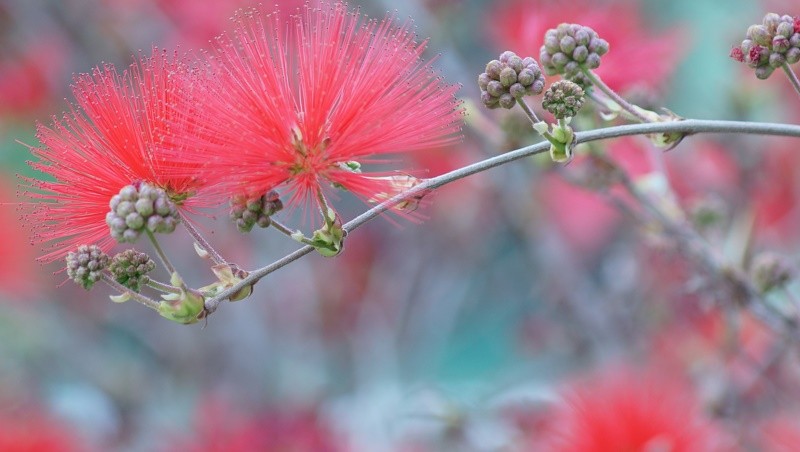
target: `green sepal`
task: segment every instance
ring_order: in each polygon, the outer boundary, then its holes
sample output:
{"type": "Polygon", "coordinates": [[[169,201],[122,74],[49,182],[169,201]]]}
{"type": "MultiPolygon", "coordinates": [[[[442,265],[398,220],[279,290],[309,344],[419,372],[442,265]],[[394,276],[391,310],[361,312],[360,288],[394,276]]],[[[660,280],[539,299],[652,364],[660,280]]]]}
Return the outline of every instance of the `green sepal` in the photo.
{"type": "Polygon", "coordinates": [[[575,146],[575,134],[571,127],[565,125],[564,127],[558,126],[553,127],[552,135],[555,140],[550,140],[551,144],[549,151],[550,156],[553,161],[557,163],[567,163],[571,161],[573,157],[573,150],[575,146]]]}
{"type": "Polygon", "coordinates": [[[200,293],[187,288],[181,278],[177,273],[173,273],[170,281],[173,286],[180,288],[180,294],[167,294],[163,296],[164,300],[159,304],[158,311],[161,316],[176,323],[187,324],[196,323],[199,319],[205,308],[204,304],[205,299],[200,293]]]}
{"type": "Polygon", "coordinates": [[[122,303],[127,301],[131,299],[131,295],[129,292],[125,292],[119,295],[113,295],[109,296],[112,302],[117,303],[122,303]]]}
{"type": "MultiPolygon", "coordinates": [[[[219,280],[199,289],[206,297],[214,297],[225,290],[230,288],[242,281],[248,274],[241,270],[234,271],[230,265],[226,264],[212,266],[212,270],[219,280]]],[[[253,285],[249,285],[244,287],[229,297],[229,301],[240,301],[250,296],[253,291],[253,285]]]]}
{"type": "Polygon", "coordinates": [[[315,231],[310,239],[307,243],[315,248],[318,253],[326,257],[333,257],[337,255],[342,251],[345,232],[342,226],[340,217],[331,209],[329,209],[325,226],[315,231]]]}

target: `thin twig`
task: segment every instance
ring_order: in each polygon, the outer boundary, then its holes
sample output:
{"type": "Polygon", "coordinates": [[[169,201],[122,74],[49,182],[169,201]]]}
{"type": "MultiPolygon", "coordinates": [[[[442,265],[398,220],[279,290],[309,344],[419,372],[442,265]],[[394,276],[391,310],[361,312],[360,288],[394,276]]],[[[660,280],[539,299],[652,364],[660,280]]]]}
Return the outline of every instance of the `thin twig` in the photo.
{"type": "Polygon", "coordinates": [[[162,263],[167,270],[171,276],[176,273],[175,267],[172,264],[160,246],[152,231],[145,229],[145,231],[162,263]]]}
{"type": "Polygon", "coordinates": [[[518,98],[517,102],[521,108],[522,108],[526,115],[530,120],[533,125],[537,124],[541,121],[536,114],[533,109],[531,109],[523,98],[518,98]]]}
{"type": "Polygon", "coordinates": [[[182,291],[178,288],[168,284],[157,281],[158,280],[148,279],[147,286],[162,292],[180,294],[182,291]]]}
{"type": "MultiPolygon", "coordinates": [[[[658,133],[680,132],[688,134],[707,133],[728,133],[800,137],[800,125],[730,121],[685,119],[678,121],[621,125],[576,133],[576,143],[582,143],[625,136],[658,133]]],[[[407,199],[466,177],[527,157],[545,152],[549,149],[550,142],[541,142],[477,162],[430,179],[375,206],[344,225],[344,231],[350,232],[407,199]]],[[[300,258],[314,250],[312,246],[306,246],[261,269],[256,270],[237,284],[205,302],[207,313],[213,312],[221,302],[247,285],[252,285],[265,276],[300,258]]],[[[781,326],[785,326],[785,322],[780,321],[781,326]]]]}
{"type": "Polygon", "coordinates": [[[270,224],[274,229],[291,238],[293,238],[293,234],[296,232],[287,226],[276,220],[271,218],[270,224]]]}
{"type": "Polygon", "coordinates": [[[642,114],[638,109],[623,98],[602,81],[603,80],[590,70],[587,69],[582,72],[589,78],[593,85],[600,89],[603,93],[616,103],[622,108],[637,119],[645,123],[651,122],[651,119],[642,114]]]}
{"type": "Polygon", "coordinates": [[[145,296],[131,290],[114,280],[112,276],[108,274],[103,274],[102,279],[105,283],[121,294],[127,294],[132,299],[152,309],[157,310],[160,303],[145,296]]]}
{"type": "Polygon", "coordinates": [[[186,216],[182,212],[181,214],[182,222],[186,229],[198,245],[206,251],[214,262],[219,265],[227,264],[227,261],[222,257],[220,253],[216,251],[198,230],[194,227],[186,216]]]}
{"type": "Polygon", "coordinates": [[[788,64],[789,63],[784,63],[782,66],[783,69],[790,81],[795,91],[800,95],[800,81],[795,73],[788,64]]]}

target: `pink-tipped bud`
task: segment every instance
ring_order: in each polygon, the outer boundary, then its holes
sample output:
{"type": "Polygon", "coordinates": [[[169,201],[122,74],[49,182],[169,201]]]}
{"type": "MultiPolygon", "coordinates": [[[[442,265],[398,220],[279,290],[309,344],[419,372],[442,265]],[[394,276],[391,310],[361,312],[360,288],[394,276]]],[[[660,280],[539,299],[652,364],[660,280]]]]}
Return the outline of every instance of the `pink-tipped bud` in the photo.
{"type": "Polygon", "coordinates": [[[85,289],[88,290],[92,288],[94,284],[102,278],[102,273],[108,266],[110,258],[98,246],[92,245],[82,245],[76,251],[68,253],[66,259],[68,277],[85,289]]]}
{"type": "Polygon", "coordinates": [[[255,225],[264,228],[270,226],[271,222],[270,217],[282,209],[283,205],[277,192],[270,191],[263,195],[256,197],[248,197],[244,195],[236,195],[231,198],[231,204],[230,217],[235,223],[240,232],[250,232],[255,225]]]}
{"type": "Polygon", "coordinates": [[[478,84],[481,90],[481,101],[488,108],[493,109],[501,107],[508,109],[513,108],[516,103],[516,99],[520,99],[526,95],[540,94],[544,86],[544,77],[541,69],[535,59],[531,57],[521,58],[509,50],[502,53],[499,59],[490,61],[486,67],[486,71],[478,76],[478,84]]]}
{"type": "Polygon", "coordinates": [[[730,57],[736,60],[736,61],[743,62],[745,61],[745,55],[741,47],[733,47],[730,53],[730,57]]]}

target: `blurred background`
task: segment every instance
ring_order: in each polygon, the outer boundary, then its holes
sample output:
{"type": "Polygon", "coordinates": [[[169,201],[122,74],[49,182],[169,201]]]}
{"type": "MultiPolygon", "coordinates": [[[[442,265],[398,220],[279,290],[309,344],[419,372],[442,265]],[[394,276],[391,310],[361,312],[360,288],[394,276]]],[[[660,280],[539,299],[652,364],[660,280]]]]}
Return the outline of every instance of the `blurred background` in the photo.
{"type": "MultiPolygon", "coordinates": [[[[112,304],[104,286],[89,292],[65,281],[57,265],[41,266],[14,209],[17,174],[38,177],[26,166],[37,120],[46,123],[67,108],[71,77],[105,61],[127,67],[133,54],[152,45],[198,51],[229,25],[228,17],[248,0],[0,0],[0,288],[0,451],[437,451],[620,450],[613,444],[636,444],[636,450],[800,450],[800,368],[796,344],[769,329],[735,305],[697,263],[676,251],[675,239],[639,215],[643,209],[630,199],[590,183],[597,160],[578,158],[568,166],[553,166],[544,155],[509,164],[439,189],[419,211],[425,221],[397,225],[381,217],[350,235],[343,254],[333,260],[311,255],[263,279],[248,301],[222,306],[206,325],[178,326],[133,303],[112,304]]],[[[800,122],[800,101],[781,72],[762,82],[727,53],[766,12],[800,15],[795,1],[695,0],[550,1],[546,0],[351,0],[373,18],[389,10],[414,19],[421,37],[430,37],[428,58],[440,53],[438,66],[448,82],[459,83],[468,113],[461,146],[419,154],[408,164],[431,176],[538,141],[519,112],[480,109],[476,76],[505,49],[537,58],[545,30],[565,21],[592,26],[612,47],[598,72],[608,84],[643,107],[664,107],[690,118],[800,122]]],[[[729,135],[690,137],[666,154],[641,136],[596,143],[577,151],[601,155],[625,171],[655,203],[693,222],[712,248],[747,273],[762,255],[794,266],[800,244],[800,180],[793,173],[800,163],[798,140],[729,135]]],[[[221,212],[205,229],[224,255],[248,269],[265,265],[293,250],[295,245],[270,229],[240,235],[221,212]]],[[[212,279],[206,265],[192,254],[188,237],[175,237],[166,247],[190,283],[203,286],[212,279]]],[[[800,285],[791,280],[766,298],[789,316],[796,316],[800,285]]],[[[608,125],[589,112],[575,121],[577,130],[608,125]]],[[[345,198],[341,210],[348,220],[366,207],[345,198]]],[[[269,0],[289,12],[303,2],[269,0]]]]}

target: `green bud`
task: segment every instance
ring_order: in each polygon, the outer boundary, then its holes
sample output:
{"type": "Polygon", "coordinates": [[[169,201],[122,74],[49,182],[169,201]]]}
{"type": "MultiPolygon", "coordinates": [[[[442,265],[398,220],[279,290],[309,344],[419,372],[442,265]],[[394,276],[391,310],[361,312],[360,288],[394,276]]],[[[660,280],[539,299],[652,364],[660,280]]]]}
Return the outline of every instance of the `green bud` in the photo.
{"type": "Polygon", "coordinates": [[[177,323],[186,324],[196,323],[202,316],[205,309],[204,305],[205,299],[202,294],[187,288],[178,274],[174,273],[171,278],[171,284],[181,289],[180,294],[168,294],[161,297],[165,299],[159,304],[158,311],[161,316],[177,323]]]}

